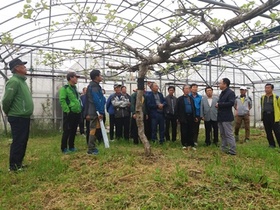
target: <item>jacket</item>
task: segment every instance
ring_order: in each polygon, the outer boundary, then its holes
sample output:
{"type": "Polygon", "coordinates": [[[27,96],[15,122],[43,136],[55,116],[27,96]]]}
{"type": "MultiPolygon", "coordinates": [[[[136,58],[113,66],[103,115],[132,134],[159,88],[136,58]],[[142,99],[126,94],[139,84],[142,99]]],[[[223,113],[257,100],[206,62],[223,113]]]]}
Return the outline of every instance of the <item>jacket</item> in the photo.
{"type": "Polygon", "coordinates": [[[112,103],[112,97],[116,94],[114,93],[110,95],[107,100],[106,105],[106,109],[109,114],[110,115],[114,115],[114,107],[112,103]]]}
{"type": "MultiPolygon", "coordinates": [[[[177,99],[177,102],[175,108],[175,114],[177,118],[180,123],[189,123],[188,121],[189,117],[188,117],[186,112],[185,109],[185,105],[184,98],[187,97],[183,95],[181,96],[177,99]]],[[[192,97],[188,96],[186,96],[190,98],[191,105],[192,109],[192,115],[193,121],[195,118],[195,109],[196,111],[195,107],[194,102],[192,97]]]]}
{"type": "Polygon", "coordinates": [[[104,115],[105,113],[105,107],[104,109],[105,103],[105,98],[103,94],[102,89],[100,85],[94,81],[91,81],[87,88],[86,96],[85,111],[85,116],[87,116],[89,115],[91,119],[92,119],[97,116],[97,110],[100,114],[104,115]]]}
{"type": "MultiPolygon", "coordinates": [[[[156,101],[154,97],[154,93],[152,92],[148,92],[146,96],[147,102],[147,106],[148,112],[151,117],[155,117],[158,112],[158,107],[156,103],[156,101]]],[[[164,98],[162,93],[158,92],[161,104],[163,104],[164,108],[166,106],[166,102],[164,98]]]]}
{"type": "Polygon", "coordinates": [[[77,113],[81,113],[82,109],[79,94],[75,85],[73,86],[72,87],[69,83],[66,85],[62,86],[59,92],[59,99],[62,109],[64,113],[71,113],[69,112],[77,113]]]}
{"type": "Polygon", "coordinates": [[[234,106],[235,100],[235,94],[230,88],[226,88],[226,89],[222,91],[219,97],[218,104],[218,110],[217,121],[220,122],[232,122],[234,119],[232,108],[234,106]]]}
{"type": "Polygon", "coordinates": [[[244,98],[244,102],[242,104],[241,97],[242,96],[237,96],[235,100],[235,102],[234,107],[236,111],[238,116],[241,116],[248,115],[250,110],[252,107],[252,101],[250,97],[249,96],[245,96],[244,98]]]}
{"type": "Polygon", "coordinates": [[[193,97],[192,93],[190,93],[189,96],[194,100],[194,104],[196,109],[196,112],[195,113],[197,117],[200,117],[200,109],[202,97],[200,94],[197,94],[196,97],[193,97]]]}
{"type": "Polygon", "coordinates": [[[164,111],[166,115],[175,115],[175,108],[177,100],[177,99],[174,95],[172,98],[173,98],[173,102],[174,114],[173,113],[172,106],[171,97],[170,95],[169,95],[165,97],[166,105],[164,111]]]}
{"type": "MultiPolygon", "coordinates": [[[[131,110],[132,115],[134,115],[136,111],[136,106],[137,92],[133,93],[130,97],[131,101],[130,111],[131,110]]],[[[144,100],[142,102],[142,110],[144,115],[148,114],[146,112],[146,98],[145,94],[143,94],[143,98],[144,100]]]]}
{"type": "Polygon", "coordinates": [[[209,106],[208,99],[208,97],[206,96],[202,98],[201,103],[200,113],[201,115],[199,116],[204,118],[204,121],[208,121],[212,120],[213,121],[217,121],[217,113],[218,111],[216,107],[215,106],[218,101],[218,98],[214,96],[212,98],[212,102],[211,106],[209,106]]]}
{"type": "Polygon", "coordinates": [[[13,76],[7,81],[5,89],[5,93],[2,100],[2,106],[4,113],[8,116],[20,117],[29,118],[33,114],[34,106],[31,93],[26,82],[26,77],[18,74],[13,74],[13,76]]]}
{"type": "Polygon", "coordinates": [[[114,114],[115,118],[119,118],[130,117],[130,102],[128,97],[122,94],[118,95],[115,94],[111,99],[111,102],[114,107],[114,114]]]}
{"type": "MultiPolygon", "coordinates": [[[[274,115],[274,120],[275,122],[279,122],[280,120],[280,97],[275,94],[273,94],[273,99],[274,115]]],[[[263,113],[264,99],[265,95],[264,94],[261,98],[261,120],[263,120],[263,113]]]]}
{"type": "Polygon", "coordinates": [[[82,106],[82,111],[81,109],[82,114],[82,118],[85,118],[86,116],[85,112],[86,102],[87,104],[86,94],[84,94],[80,96],[80,98],[82,106]]]}

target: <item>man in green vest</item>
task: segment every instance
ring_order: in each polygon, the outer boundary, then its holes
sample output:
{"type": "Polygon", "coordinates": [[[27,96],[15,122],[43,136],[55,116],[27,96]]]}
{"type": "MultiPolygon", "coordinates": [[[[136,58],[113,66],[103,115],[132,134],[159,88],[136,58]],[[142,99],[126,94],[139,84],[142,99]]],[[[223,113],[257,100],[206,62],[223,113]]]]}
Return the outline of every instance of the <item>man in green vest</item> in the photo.
{"type": "Polygon", "coordinates": [[[27,72],[25,65],[28,62],[22,62],[20,59],[16,58],[9,63],[10,70],[12,71],[13,75],[8,81],[5,88],[5,93],[2,101],[3,109],[4,113],[8,116],[8,120],[10,124],[11,128],[12,135],[13,141],[10,148],[9,171],[17,171],[21,170],[25,166],[22,164],[25,154],[28,140],[29,136],[30,124],[30,116],[33,114],[34,106],[32,98],[31,93],[27,85],[25,76],[27,72]]]}
{"type": "Polygon", "coordinates": [[[61,141],[61,151],[65,154],[71,152],[75,152],[76,150],[74,143],[76,133],[78,124],[80,120],[82,107],[81,108],[81,103],[79,94],[76,87],[77,81],[80,76],[79,76],[74,72],[70,72],[67,74],[67,78],[68,84],[64,85],[60,90],[59,95],[59,99],[63,112],[63,133],[61,141]]]}
{"type": "Polygon", "coordinates": [[[266,94],[261,97],[261,109],[262,119],[264,126],[267,138],[269,145],[270,148],[275,148],[276,146],[274,138],[272,132],[273,131],[274,133],[279,147],[280,145],[280,97],[273,93],[274,88],[274,84],[269,83],[265,85],[265,93],[266,94]]]}

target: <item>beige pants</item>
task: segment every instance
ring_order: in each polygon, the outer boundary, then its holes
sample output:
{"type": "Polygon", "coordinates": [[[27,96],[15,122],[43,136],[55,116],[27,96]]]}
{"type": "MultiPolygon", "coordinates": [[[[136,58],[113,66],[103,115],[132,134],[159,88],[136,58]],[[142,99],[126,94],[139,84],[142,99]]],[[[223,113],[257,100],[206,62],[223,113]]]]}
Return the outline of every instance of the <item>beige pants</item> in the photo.
{"type": "Polygon", "coordinates": [[[239,130],[241,126],[242,122],[243,121],[244,121],[245,133],[245,139],[249,139],[250,137],[250,117],[248,113],[247,115],[241,116],[235,116],[235,135],[238,136],[239,134],[239,130]]]}

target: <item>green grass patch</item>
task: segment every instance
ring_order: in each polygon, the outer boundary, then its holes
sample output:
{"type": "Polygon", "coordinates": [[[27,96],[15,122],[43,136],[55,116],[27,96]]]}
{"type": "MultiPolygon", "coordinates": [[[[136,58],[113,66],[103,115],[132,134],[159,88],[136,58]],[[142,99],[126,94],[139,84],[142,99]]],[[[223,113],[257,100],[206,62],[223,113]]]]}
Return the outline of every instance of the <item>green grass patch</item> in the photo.
{"type": "Polygon", "coordinates": [[[32,136],[29,141],[25,161],[29,166],[25,171],[18,173],[8,172],[9,147],[10,143],[8,136],[0,139],[0,209],[91,209],[230,209],[280,209],[280,156],[279,149],[269,149],[268,144],[263,131],[254,128],[251,133],[251,139],[249,143],[237,143],[237,156],[230,156],[220,152],[219,148],[212,146],[204,147],[204,130],[201,130],[197,151],[190,151],[182,150],[180,142],[167,142],[163,145],[152,144],[153,155],[149,157],[144,157],[144,150],[142,145],[135,145],[130,142],[123,140],[112,142],[109,149],[105,149],[102,144],[98,146],[100,152],[98,156],[90,156],[86,154],[87,150],[84,137],[77,135],[76,141],[77,152],[65,155],[60,152],[60,143],[61,135],[54,133],[48,135],[32,136]]]}

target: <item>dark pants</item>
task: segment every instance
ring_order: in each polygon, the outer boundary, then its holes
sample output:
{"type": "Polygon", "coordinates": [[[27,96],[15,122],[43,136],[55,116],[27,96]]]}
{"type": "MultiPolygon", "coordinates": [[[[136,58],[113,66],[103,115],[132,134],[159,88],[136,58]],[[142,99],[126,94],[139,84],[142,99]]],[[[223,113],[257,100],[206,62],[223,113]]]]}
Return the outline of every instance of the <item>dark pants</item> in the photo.
{"type": "MultiPolygon", "coordinates": [[[[138,127],[137,128],[136,118],[135,120],[132,116],[131,121],[131,137],[133,138],[133,142],[134,144],[138,144],[139,142],[138,127]]],[[[144,122],[143,121],[144,125],[144,131],[147,138],[148,139],[146,132],[147,130],[147,124],[145,122],[146,118],[145,120],[145,116],[143,116],[144,122]]],[[[150,131],[150,128],[149,129],[150,131]]]]}
{"type": "Polygon", "coordinates": [[[160,139],[159,142],[162,143],[164,142],[165,123],[164,114],[162,113],[158,113],[158,112],[152,117],[151,121],[152,135],[152,141],[156,141],[157,139],[157,127],[159,124],[159,135],[160,139]]]}
{"type": "Polygon", "coordinates": [[[165,120],[165,136],[167,141],[170,141],[170,130],[169,132],[170,125],[171,123],[172,131],[172,141],[176,141],[177,129],[177,120],[175,116],[173,115],[166,115],[165,120]]]}
{"type": "Polygon", "coordinates": [[[81,115],[81,118],[79,124],[79,130],[80,134],[85,134],[85,127],[84,129],[85,123],[84,124],[85,120],[81,115]]]}
{"type": "Polygon", "coordinates": [[[110,131],[109,129],[110,136],[110,140],[113,140],[114,138],[114,134],[115,122],[115,118],[114,113],[112,116],[110,113],[109,117],[109,121],[110,131]]]}
{"type": "Polygon", "coordinates": [[[218,143],[218,122],[216,121],[209,120],[211,121],[204,121],[205,131],[205,141],[206,145],[210,145],[211,143],[211,131],[213,127],[214,138],[213,142],[216,143],[218,143]]]}
{"type": "Polygon", "coordinates": [[[273,112],[269,114],[265,113],[263,113],[263,122],[267,138],[268,142],[271,147],[276,147],[275,141],[273,136],[272,131],[273,131],[276,138],[279,146],[280,146],[280,126],[279,122],[274,122],[274,114],[273,112]]]}
{"type": "Polygon", "coordinates": [[[202,118],[198,117],[197,116],[198,120],[197,122],[194,122],[193,127],[193,133],[194,131],[193,136],[193,140],[196,144],[198,142],[199,128],[201,119],[202,118]]]}
{"type": "Polygon", "coordinates": [[[132,116],[131,121],[131,137],[133,138],[133,142],[134,144],[138,144],[139,143],[138,136],[138,128],[136,122],[136,118],[135,120],[132,116]]]}
{"type": "Polygon", "coordinates": [[[116,132],[116,138],[119,139],[119,138],[123,138],[127,140],[129,139],[129,131],[130,117],[124,117],[122,118],[115,118],[116,132]]]}
{"type": "Polygon", "coordinates": [[[78,124],[79,124],[80,118],[81,113],[75,113],[69,112],[71,113],[63,113],[63,133],[61,141],[61,150],[67,149],[67,144],[69,148],[70,149],[74,148],[74,142],[78,124]]]}
{"type": "Polygon", "coordinates": [[[187,122],[184,123],[180,122],[181,140],[182,146],[188,147],[189,146],[194,147],[193,134],[194,136],[194,120],[192,115],[188,115],[187,118],[187,122]]]}
{"type": "Polygon", "coordinates": [[[151,128],[151,119],[149,114],[148,119],[144,118],[145,132],[145,134],[148,140],[151,140],[152,133],[151,128]]]}
{"type": "Polygon", "coordinates": [[[11,170],[16,170],[22,166],[23,159],[25,155],[26,151],[29,134],[30,126],[30,118],[15,117],[9,116],[8,118],[8,122],[10,123],[12,135],[13,140],[10,149],[10,153],[9,166],[11,170]]]}
{"type": "MultiPolygon", "coordinates": [[[[96,137],[99,143],[100,143],[104,140],[103,139],[101,128],[97,128],[96,131],[96,137]]],[[[104,113],[103,117],[103,121],[105,127],[106,118],[106,115],[104,113]]]]}
{"type": "Polygon", "coordinates": [[[90,128],[90,121],[87,121],[86,119],[86,144],[88,145],[89,138],[90,128]]]}

